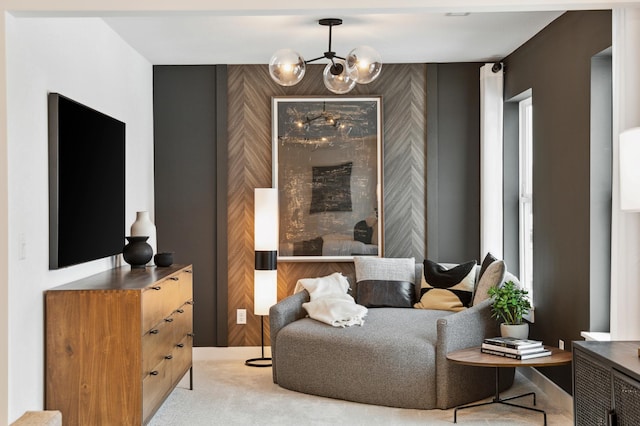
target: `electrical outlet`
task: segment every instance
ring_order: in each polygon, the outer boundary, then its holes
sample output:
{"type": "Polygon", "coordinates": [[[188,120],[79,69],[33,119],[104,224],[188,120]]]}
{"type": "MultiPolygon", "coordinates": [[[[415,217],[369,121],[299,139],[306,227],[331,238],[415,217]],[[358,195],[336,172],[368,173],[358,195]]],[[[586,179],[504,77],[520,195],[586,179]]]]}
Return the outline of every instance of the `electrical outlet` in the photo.
{"type": "Polygon", "coordinates": [[[564,350],[564,341],[560,339],[559,342],[558,347],[560,348],[558,349],[564,350]]]}
{"type": "Polygon", "coordinates": [[[246,324],[247,318],[246,313],[246,309],[237,309],[237,324],[246,324]]]}

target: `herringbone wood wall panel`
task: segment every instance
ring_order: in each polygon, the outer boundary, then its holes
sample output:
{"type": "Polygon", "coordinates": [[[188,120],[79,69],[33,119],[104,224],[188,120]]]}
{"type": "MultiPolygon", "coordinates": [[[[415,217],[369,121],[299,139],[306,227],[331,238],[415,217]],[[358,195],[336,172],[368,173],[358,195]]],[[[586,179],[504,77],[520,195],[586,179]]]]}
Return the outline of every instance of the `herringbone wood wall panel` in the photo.
{"type": "MultiPolygon", "coordinates": [[[[229,172],[228,207],[228,243],[229,247],[228,294],[228,341],[230,346],[247,346],[260,345],[260,317],[253,316],[253,189],[259,187],[270,187],[272,183],[271,116],[271,96],[331,96],[322,83],[323,65],[309,65],[305,78],[297,86],[284,88],[271,81],[266,65],[238,65],[228,67],[228,168],[229,172]],[[236,309],[247,309],[247,325],[236,325],[236,309]]],[[[384,156],[383,208],[384,226],[384,257],[413,257],[422,262],[426,247],[426,64],[387,64],[376,81],[368,85],[357,86],[349,95],[382,95],[383,112],[384,156]]],[[[278,265],[278,300],[291,294],[298,278],[323,276],[338,271],[354,277],[354,268],[352,262],[330,263],[282,263],[278,265]]],[[[268,344],[268,322],[265,318],[265,344],[268,344]]]]}

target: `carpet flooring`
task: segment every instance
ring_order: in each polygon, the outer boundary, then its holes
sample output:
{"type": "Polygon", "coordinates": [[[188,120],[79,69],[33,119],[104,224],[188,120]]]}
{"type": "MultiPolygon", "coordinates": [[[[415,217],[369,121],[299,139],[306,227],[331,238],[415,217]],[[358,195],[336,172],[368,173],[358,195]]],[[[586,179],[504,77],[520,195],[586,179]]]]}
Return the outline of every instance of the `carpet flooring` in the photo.
{"type": "MultiPolygon", "coordinates": [[[[260,348],[195,348],[193,373],[194,379],[194,390],[190,392],[186,376],[160,408],[151,421],[149,426],[249,425],[453,425],[453,410],[418,410],[391,408],[350,402],[303,394],[281,388],[272,382],[271,368],[252,368],[244,365],[244,360],[260,356],[260,348]]],[[[499,404],[490,405],[458,411],[458,420],[459,425],[543,425],[543,416],[539,413],[499,404]]],[[[573,415],[547,395],[521,374],[517,373],[515,385],[501,396],[505,397],[533,391],[537,394],[537,408],[546,410],[548,425],[573,425],[573,415]]],[[[532,397],[526,397],[512,402],[532,406],[532,397]]]]}

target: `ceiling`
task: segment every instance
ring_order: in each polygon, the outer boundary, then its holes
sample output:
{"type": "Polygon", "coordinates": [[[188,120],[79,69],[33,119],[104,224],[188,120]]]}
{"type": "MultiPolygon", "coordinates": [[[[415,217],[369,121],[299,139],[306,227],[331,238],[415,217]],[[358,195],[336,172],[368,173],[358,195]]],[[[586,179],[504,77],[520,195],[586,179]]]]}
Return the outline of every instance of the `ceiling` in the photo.
{"type": "Polygon", "coordinates": [[[459,16],[451,16],[443,12],[352,14],[345,16],[335,13],[331,16],[315,16],[310,13],[260,16],[204,13],[120,16],[104,17],[104,21],[135,49],[153,64],[267,64],[273,52],[282,48],[294,48],[306,59],[311,59],[322,55],[328,48],[328,27],[320,26],[317,21],[322,18],[343,18],[344,24],[333,28],[332,50],[344,57],[354,47],[368,45],[376,49],[382,56],[384,63],[492,62],[504,58],[563,13],[562,11],[527,11],[523,12],[480,12],[459,16]]]}

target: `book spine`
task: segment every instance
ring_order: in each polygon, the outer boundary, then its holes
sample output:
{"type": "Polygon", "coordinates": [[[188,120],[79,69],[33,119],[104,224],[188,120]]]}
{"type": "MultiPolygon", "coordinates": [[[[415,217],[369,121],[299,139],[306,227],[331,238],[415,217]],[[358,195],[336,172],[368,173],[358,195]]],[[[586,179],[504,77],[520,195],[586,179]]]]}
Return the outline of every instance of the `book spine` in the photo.
{"type": "Polygon", "coordinates": [[[513,349],[528,349],[533,348],[538,346],[542,346],[542,341],[538,344],[516,345],[516,344],[500,341],[490,339],[486,339],[482,342],[491,345],[505,347],[513,349]]]}
{"type": "Polygon", "coordinates": [[[534,353],[538,351],[543,351],[543,346],[541,345],[537,347],[525,349],[515,349],[503,346],[496,345],[487,343],[483,343],[482,348],[491,350],[504,352],[521,355],[525,354],[534,353]]]}
{"type": "Polygon", "coordinates": [[[483,353],[500,356],[515,359],[519,359],[520,356],[516,354],[512,354],[510,353],[493,350],[482,348],[481,351],[483,353]]]}
{"type": "Polygon", "coordinates": [[[552,352],[548,351],[543,351],[535,353],[522,355],[515,354],[482,348],[481,351],[483,353],[500,356],[518,360],[523,360],[541,357],[546,356],[550,356],[552,352]]]}

